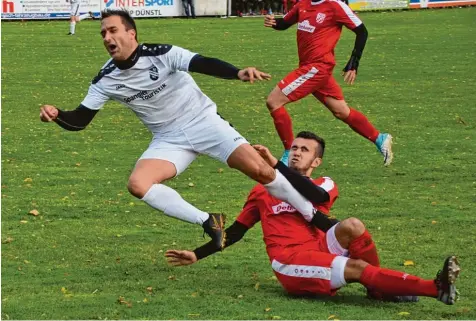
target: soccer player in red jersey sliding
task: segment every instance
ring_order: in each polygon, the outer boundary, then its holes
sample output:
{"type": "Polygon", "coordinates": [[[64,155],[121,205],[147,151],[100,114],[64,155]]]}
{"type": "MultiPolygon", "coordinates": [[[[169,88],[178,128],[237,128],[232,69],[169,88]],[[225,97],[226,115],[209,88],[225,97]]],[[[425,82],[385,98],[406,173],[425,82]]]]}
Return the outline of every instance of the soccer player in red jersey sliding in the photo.
{"type": "MultiPolygon", "coordinates": [[[[309,132],[301,132],[293,142],[291,148],[288,168],[271,155],[267,147],[254,146],[267,162],[281,171],[287,177],[288,172],[295,171],[300,172],[304,184],[308,183],[315,187],[313,200],[316,211],[314,216],[310,222],[290,205],[270,195],[262,185],[255,186],[250,193],[242,211],[234,223],[226,229],[226,247],[238,242],[250,228],[261,220],[263,237],[272,268],[279,282],[288,293],[296,295],[318,294],[331,296],[348,283],[358,282],[366,287],[368,297],[377,300],[399,302],[417,302],[419,296],[433,297],[447,304],[454,304],[457,294],[454,283],[460,270],[456,257],[450,256],[445,261],[443,267],[434,280],[427,280],[405,273],[380,267],[377,250],[370,234],[361,221],[355,218],[349,218],[340,222],[328,216],[329,211],[338,195],[336,184],[329,177],[322,177],[313,180],[309,178],[313,170],[321,164],[325,145],[324,140],[309,132]]],[[[175,266],[192,264],[219,250],[212,241],[192,251],[168,250],[165,255],[170,263],[175,266]]]]}
{"type": "Polygon", "coordinates": [[[266,103],[273,119],[277,131],[284,145],[286,151],[283,160],[286,164],[293,136],[291,119],[284,106],[290,102],[299,100],[311,94],[327,107],[332,112],[334,116],[347,124],[357,133],[374,143],[384,158],[384,165],[389,166],[393,159],[392,146],[392,135],[379,132],[362,113],[348,106],[344,98],[342,90],[332,75],[335,64],[334,49],[340,37],[343,25],[352,30],[356,35],[355,45],[351,57],[343,71],[344,79],[351,86],[355,81],[359,64],[368,36],[367,30],[362,22],[346,4],[338,0],[322,0],[318,1],[302,0],[295,5],[283,18],[276,18],[272,15],[266,15],[263,25],[279,30],[285,30],[297,23],[297,40],[299,60],[299,67],[282,79],[269,95],[266,103]]]}

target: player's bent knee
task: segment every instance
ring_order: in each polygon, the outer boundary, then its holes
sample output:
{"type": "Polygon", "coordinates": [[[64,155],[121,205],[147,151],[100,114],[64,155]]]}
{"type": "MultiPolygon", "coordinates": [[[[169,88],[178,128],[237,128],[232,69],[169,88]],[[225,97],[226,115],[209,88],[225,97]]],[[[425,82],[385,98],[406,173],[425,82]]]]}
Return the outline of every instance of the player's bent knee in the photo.
{"type": "Polygon", "coordinates": [[[140,199],[142,199],[144,196],[148,191],[153,184],[154,183],[148,182],[146,182],[136,177],[132,176],[129,179],[127,187],[129,192],[134,196],[140,199]]]}
{"type": "Polygon", "coordinates": [[[346,234],[352,237],[352,238],[356,238],[363,234],[365,231],[365,226],[359,219],[352,217],[347,219],[346,219],[341,222],[340,223],[346,234]]]}

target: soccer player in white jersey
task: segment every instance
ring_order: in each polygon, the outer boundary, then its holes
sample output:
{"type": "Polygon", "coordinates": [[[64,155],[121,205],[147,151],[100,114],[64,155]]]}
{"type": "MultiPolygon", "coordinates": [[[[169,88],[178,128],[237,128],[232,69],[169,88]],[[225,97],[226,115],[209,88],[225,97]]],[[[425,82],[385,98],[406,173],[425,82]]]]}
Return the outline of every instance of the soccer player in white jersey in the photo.
{"type": "Polygon", "coordinates": [[[92,18],[94,19],[92,12],[80,15],[79,9],[80,7],[80,0],[67,0],[65,1],[70,2],[71,6],[70,13],[70,30],[68,34],[69,35],[74,35],[75,33],[76,22],[78,22],[87,18],[92,18]]]}
{"type": "Polygon", "coordinates": [[[70,111],[63,111],[51,105],[41,106],[40,119],[45,122],[53,121],[66,130],[76,131],[84,129],[109,99],[119,101],[134,112],[153,135],[150,145],[137,162],[129,178],[128,189],[131,194],[168,215],[187,222],[201,225],[206,233],[214,240],[218,249],[224,246],[224,217],[220,214],[210,214],[199,209],[184,200],[176,191],[161,183],[182,173],[199,154],[204,154],[226,163],[230,167],[239,170],[265,187],[270,194],[290,204],[310,221],[314,216],[313,204],[301,195],[310,187],[289,182],[281,173],[270,166],[246,140],[227,122],[218,115],[215,103],[202,92],[188,72],[196,72],[226,79],[238,79],[246,81],[269,79],[269,75],[252,67],[241,69],[218,59],[205,57],[176,46],[160,44],[138,44],[137,31],[134,20],[126,10],[104,10],[101,19],[101,33],[105,47],[111,57],[92,81],[87,95],[77,109],[70,111]]]}

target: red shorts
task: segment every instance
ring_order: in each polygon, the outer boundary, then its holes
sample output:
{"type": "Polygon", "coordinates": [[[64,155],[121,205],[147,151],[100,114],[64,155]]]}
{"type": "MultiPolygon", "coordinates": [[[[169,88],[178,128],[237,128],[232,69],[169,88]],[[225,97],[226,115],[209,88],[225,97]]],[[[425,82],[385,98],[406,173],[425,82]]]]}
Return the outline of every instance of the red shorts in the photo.
{"type": "Polygon", "coordinates": [[[329,253],[325,237],[319,242],[310,246],[297,246],[286,249],[272,259],[272,267],[277,278],[283,287],[288,293],[296,295],[335,295],[337,289],[331,289],[331,265],[334,259],[337,255],[329,253]]]}
{"type": "Polygon", "coordinates": [[[300,66],[299,68],[291,72],[277,84],[281,90],[287,97],[291,101],[297,101],[311,94],[312,94],[324,104],[326,97],[332,97],[338,100],[344,100],[344,98],[342,90],[336,81],[331,72],[328,71],[329,67],[323,65],[321,69],[319,64],[300,66]]]}

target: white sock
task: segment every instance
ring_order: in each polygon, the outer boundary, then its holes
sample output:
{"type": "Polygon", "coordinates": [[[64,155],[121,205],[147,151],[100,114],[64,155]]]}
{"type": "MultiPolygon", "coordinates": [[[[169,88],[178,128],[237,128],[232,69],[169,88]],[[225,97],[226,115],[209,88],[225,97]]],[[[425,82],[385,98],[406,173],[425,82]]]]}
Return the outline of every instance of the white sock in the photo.
{"type": "Polygon", "coordinates": [[[276,172],[276,179],[269,183],[264,185],[270,194],[277,198],[290,204],[309,222],[311,221],[314,215],[314,208],[311,202],[302,196],[291,184],[277,169],[276,172]]]}
{"type": "Polygon", "coordinates": [[[143,197],[142,200],[155,209],[163,211],[166,215],[174,217],[187,222],[201,225],[209,218],[209,214],[198,209],[186,201],[173,189],[163,184],[154,184],[143,197]]]}
{"type": "Polygon", "coordinates": [[[76,22],[70,22],[70,33],[73,34],[75,33],[75,28],[76,22]]]}
{"type": "Polygon", "coordinates": [[[81,21],[90,17],[90,14],[88,13],[86,13],[79,16],[79,21],[81,21]]]}

